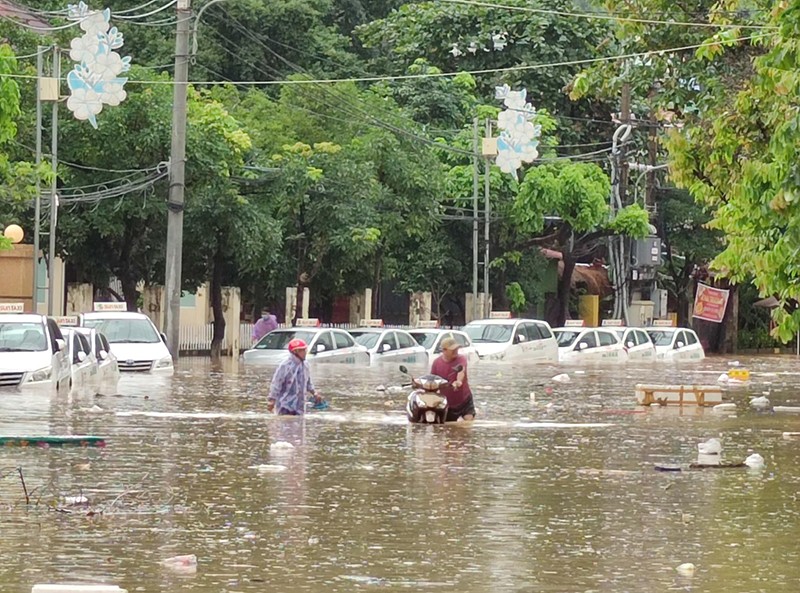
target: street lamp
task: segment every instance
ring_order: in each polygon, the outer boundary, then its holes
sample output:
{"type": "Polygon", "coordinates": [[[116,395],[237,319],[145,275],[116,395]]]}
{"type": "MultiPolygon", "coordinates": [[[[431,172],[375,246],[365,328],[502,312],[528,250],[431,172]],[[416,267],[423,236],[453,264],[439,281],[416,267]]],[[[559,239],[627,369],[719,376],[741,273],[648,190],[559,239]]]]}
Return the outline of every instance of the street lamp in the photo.
{"type": "Polygon", "coordinates": [[[11,224],[5,228],[3,233],[4,237],[11,241],[12,244],[18,244],[23,240],[24,236],[24,231],[20,226],[15,224],[11,224]]]}

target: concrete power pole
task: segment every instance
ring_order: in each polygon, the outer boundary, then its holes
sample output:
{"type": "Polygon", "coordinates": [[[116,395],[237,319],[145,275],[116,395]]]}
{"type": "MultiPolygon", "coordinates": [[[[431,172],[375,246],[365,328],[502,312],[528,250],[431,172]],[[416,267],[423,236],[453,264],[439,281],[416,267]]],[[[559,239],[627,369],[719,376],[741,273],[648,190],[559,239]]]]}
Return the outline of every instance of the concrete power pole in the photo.
{"type": "Polygon", "coordinates": [[[479,248],[478,244],[479,240],[479,212],[478,208],[479,198],[479,126],[479,121],[476,116],[473,123],[473,232],[473,267],[472,290],[473,298],[472,319],[479,320],[478,297],[478,268],[479,248]]]}
{"type": "Polygon", "coordinates": [[[178,359],[180,331],[180,305],[182,278],[182,254],[185,175],[188,77],[189,64],[190,0],[178,0],[177,9],[176,53],[175,57],[173,113],[169,185],[167,242],[166,251],[165,286],[166,309],[165,314],[165,332],[168,344],[174,359],[178,359]]]}
{"type": "MultiPolygon", "coordinates": [[[[485,154],[484,159],[484,213],[485,217],[484,226],[484,256],[483,279],[484,299],[483,318],[489,318],[491,314],[491,305],[490,298],[491,292],[489,282],[490,246],[490,216],[491,212],[490,197],[490,178],[491,162],[489,156],[485,154]]],[[[485,139],[490,139],[492,136],[492,124],[491,120],[487,118],[485,125],[485,139]]]]}

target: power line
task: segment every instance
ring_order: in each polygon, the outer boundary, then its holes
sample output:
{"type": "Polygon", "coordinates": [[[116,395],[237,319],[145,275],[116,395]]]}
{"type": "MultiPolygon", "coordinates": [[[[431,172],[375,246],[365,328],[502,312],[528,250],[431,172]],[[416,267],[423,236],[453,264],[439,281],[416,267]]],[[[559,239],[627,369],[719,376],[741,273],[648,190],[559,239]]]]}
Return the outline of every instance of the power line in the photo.
{"type": "Polygon", "coordinates": [[[767,29],[776,30],[778,26],[764,25],[753,25],[730,23],[724,24],[693,22],[685,22],[666,20],[645,19],[634,17],[626,17],[612,14],[594,13],[584,13],[516,6],[473,0],[439,0],[440,2],[447,3],[490,8],[502,9],[521,12],[543,14],[577,18],[607,20],[658,25],[712,28],[736,28],[756,30],[763,30],[767,29]]]}
{"type": "MultiPolygon", "coordinates": [[[[715,46],[721,43],[735,43],[762,39],[775,34],[774,33],[736,38],[722,42],[716,41],[707,41],[702,43],[684,46],[594,58],[540,64],[522,65],[501,68],[431,73],[361,77],[318,79],[299,79],[240,81],[217,80],[213,81],[190,81],[189,84],[206,85],[266,86],[297,85],[318,85],[350,82],[354,83],[455,77],[460,74],[476,75],[538,70],[548,68],[585,65],[637,58],[644,58],[698,49],[704,47],[715,46]]],[[[158,85],[175,85],[173,80],[129,80],[127,84],[158,85]]],[[[20,74],[4,74],[4,77],[22,79],[35,80],[37,76],[20,74]]],[[[596,120],[603,123],[610,123],[600,120],[596,120]]]]}

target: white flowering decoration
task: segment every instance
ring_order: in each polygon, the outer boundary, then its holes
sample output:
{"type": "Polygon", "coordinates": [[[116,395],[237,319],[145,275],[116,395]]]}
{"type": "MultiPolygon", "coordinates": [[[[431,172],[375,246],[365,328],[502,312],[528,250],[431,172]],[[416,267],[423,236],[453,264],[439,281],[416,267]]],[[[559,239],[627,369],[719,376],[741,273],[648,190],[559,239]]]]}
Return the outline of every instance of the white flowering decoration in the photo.
{"type": "Polygon", "coordinates": [[[130,57],[123,57],[115,51],[124,45],[123,34],[110,24],[111,11],[107,8],[102,11],[91,11],[87,4],[82,1],[76,5],[68,5],[68,18],[79,22],[84,35],[72,40],[70,58],[77,63],[67,75],[67,81],[70,91],[67,106],[78,120],[88,120],[94,128],[97,128],[96,116],[102,111],[104,105],[117,106],[127,97],[124,86],[128,79],[119,75],[130,69],[130,57]]]}
{"type": "Polygon", "coordinates": [[[502,99],[507,108],[498,115],[498,127],[501,131],[497,141],[497,154],[496,163],[503,172],[511,174],[517,179],[517,170],[525,163],[532,163],[539,155],[537,148],[541,134],[541,126],[534,123],[536,111],[526,99],[527,90],[512,91],[507,84],[501,87],[496,87],[495,92],[496,99],[502,99]]]}

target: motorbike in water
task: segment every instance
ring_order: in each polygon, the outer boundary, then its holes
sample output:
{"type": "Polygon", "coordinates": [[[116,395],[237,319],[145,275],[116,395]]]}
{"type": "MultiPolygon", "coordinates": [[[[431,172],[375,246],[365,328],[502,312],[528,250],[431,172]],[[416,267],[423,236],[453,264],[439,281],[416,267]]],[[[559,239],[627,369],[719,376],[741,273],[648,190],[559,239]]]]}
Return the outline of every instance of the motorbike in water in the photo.
{"type": "MultiPolygon", "coordinates": [[[[441,387],[450,384],[448,380],[437,375],[428,374],[417,377],[411,376],[407,368],[401,365],[400,371],[411,378],[412,391],[408,395],[406,410],[409,422],[424,424],[444,424],[447,418],[448,404],[446,397],[439,392],[441,387]]],[[[460,364],[455,370],[459,372],[464,369],[460,364]]]]}

